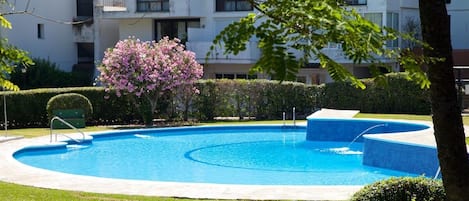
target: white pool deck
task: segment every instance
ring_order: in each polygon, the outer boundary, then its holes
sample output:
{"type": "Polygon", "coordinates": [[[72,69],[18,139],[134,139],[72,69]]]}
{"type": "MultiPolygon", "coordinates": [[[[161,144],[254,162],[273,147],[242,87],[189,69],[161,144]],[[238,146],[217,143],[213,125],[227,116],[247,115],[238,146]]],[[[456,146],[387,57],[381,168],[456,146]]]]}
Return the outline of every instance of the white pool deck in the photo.
{"type": "MultiPolygon", "coordinates": [[[[0,179],[2,181],[25,185],[45,188],[102,193],[173,197],[202,198],[225,199],[288,200],[348,200],[352,194],[359,190],[363,186],[299,186],[295,185],[291,186],[269,185],[236,185],[162,182],[100,178],[99,177],[83,176],[62,173],[36,168],[22,164],[13,158],[13,153],[22,148],[28,146],[49,144],[50,137],[46,136],[26,139],[1,136],[0,141],[0,179]]],[[[399,134],[385,135],[379,136],[387,139],[392,140],[415,144],[421,144],[435,147],[435,143],[432,131],[434,129],[429,129],[429,132],[420,132],[413,134],[399,134]]],[[[316,117],[325,118],[351,118],[359,111],[343,111],[324,109],[315,114],[316,117]]],[[[431,126],[431,122],[419,122],[427,124],[431,126]]],[[[74,133],[77,138],[80,136],[74,133]]]]}

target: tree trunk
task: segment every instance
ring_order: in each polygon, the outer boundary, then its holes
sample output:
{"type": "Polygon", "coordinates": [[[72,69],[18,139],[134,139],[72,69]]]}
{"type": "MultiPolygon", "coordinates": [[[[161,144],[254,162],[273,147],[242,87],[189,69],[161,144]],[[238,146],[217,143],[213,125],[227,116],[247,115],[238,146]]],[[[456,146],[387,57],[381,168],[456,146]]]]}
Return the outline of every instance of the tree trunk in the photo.
{"type": "Polygon", "coordinates": [[[450,22],[447,14],[446,5],[444,0],[419,0],[420,14],[423,40],[433,48],[432,50],[424,50],[424,56],[431,57],[446,58],[445,60],[436,62],[429,65],[428,75],[431,82],[430,93],[432,105],[434,132],[438,150],[438,154],[444,186],[446,191],[448,200],[453,201],[465,201],[469,200],[469,161],[465,141],[465,137],[461,114],[461,109],[458,103],[457,93],[453,71],[453,63],[451,42],[450,35],[450,22]]]}

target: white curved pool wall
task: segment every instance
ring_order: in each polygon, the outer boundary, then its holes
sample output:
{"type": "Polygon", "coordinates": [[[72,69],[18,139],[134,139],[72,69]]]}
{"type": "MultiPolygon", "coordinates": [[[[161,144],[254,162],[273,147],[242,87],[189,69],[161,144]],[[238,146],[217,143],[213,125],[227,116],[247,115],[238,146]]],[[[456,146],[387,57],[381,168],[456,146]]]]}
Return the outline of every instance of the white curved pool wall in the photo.
{"type": "Polygon", "coordinates": [[[391,135],[397,133],[407,133],[410,135],[421,132],[430,132],[431,128],[425,124],[402,122],[402,121],[366,119],[346,118],[342,119],[336,118],[327,118],[307,117],[307,132],[306,136],[307,140],[322,141],[344,141],[351,142],[357,137],[356,141],[364,142],[363,159],[363,164],[365,165],[396,170],[433,177],[437,171],[439,166],[436,147],[421,144],[400,142],[376,136],[383,136],[373,134],[384,134],[391,135]]]}

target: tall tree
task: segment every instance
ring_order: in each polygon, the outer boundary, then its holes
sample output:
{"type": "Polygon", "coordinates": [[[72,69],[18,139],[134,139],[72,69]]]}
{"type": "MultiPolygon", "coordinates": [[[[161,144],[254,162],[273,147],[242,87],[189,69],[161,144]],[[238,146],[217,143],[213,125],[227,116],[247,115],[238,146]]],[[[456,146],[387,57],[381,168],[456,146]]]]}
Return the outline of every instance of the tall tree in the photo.
{"type": "Polygon", "coordinates": [[[363,84],[341,65],[337,63],[321,50],[331,43],[339,44],[342,51],[346,57],[355,63],[370,63],[370,71],[377,81],[384,81],[382,72],[377,67],[390,67],[382,59],[398,60],[408,73],[409,77],[420,83],[422,87],[430,87],[435,135],[444,184],[449,200],[456,201],[467,200],[469,196],[469,161],[465,144],[463,125],[458,103],[452,66],[451,46],[447,13],[444,0],[420,0],[421,23],[424,42],[420,44],[425,48],[424,56],[415,55],[410,49],[391,49],[385,48],[386,42],[401,37],[412,40],[410,36],[399,33],[389,27],[380,27],[365,19],[353,10],[346,9],[344,4],[337,0],[311,0],[295,1],[273,0],[248,0],[258,12],[229,25],[214,39],[214,44],[207,55],[208,59],[217,48],[223,48],[225,54],[236,54],[246,49],[246,43],[254,37],[258,42],[258,46],[262,52],[260,59],[254,66],[253,70],[269,73],[280,79],[288,79],[294,76],[302,65],[312,59],[316,59],[320,61],[321,66],[327,70],[333,79],[340,81],[348,81],[357,87],[364,88],[363,84]],[[421,66],[427,64],[429,68],[428,73],[423,72],[421,66]]]}
{"type": "Polygon", "coordinates": [[[457,91],[455,87],[455,79],[453,71],[453,63],[451,42],[450,35],[450,23],[446,8],[446,0],[419,0],[420,14],[423,40],[433,48],[424,50],[424,55],[432,57],[441,57],[445,59],[429,64],[428,76],[431,83],[430,89],[430,93],[432,104],[434,131],[435,138],[437,143],[439,160],[444,184],[448,199],[454,201],[463,201],[469,199],[469,161],[466,147],[464,129],[457,97],[457,91]]]}

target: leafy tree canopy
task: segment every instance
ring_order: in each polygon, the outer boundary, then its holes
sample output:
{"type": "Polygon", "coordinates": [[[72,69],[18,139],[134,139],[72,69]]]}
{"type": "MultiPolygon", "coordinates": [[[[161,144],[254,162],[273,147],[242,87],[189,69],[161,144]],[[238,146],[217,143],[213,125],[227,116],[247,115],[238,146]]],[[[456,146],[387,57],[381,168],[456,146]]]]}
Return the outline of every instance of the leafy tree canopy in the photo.
{"type": "Polygon", "coordinates": [[[356,64],[365,63],[370,64],[370,72],[377,82],[385,82],[383,74],[378,68],[384,67],[391,71],[391,67],[387,61],[398,61],[412,79],[417,81],[423,87],[429,87],[430,83],[420,66],[425,63],[431,62],[435,58],[425,58],[415,54],[411,51],[397,48],[386,48],[386,41],[395,40],[399,37],[415,41],[411,36],[396,31],[388,27],[381,27],[367,20],[353,9],[348,9],[343,2],[335,0],[307,0],[295,1],[273,0],[248,0],[258,12],[252,13],[236,22],[232,23],[219,33],[214,40],[210,50],[207,54],[208,59],[216,48],[224,49],[224,54],[237,54],[245,50],[247,42],[251,40],[258,40],[258,46],[263,54],[251,70],[267,73],[283,80],[293,79],[300,68],[311,60],[319,60],[321,67],[326,69],[334,80],[341,81],[348,81],[356,87],[365,88],[364,84],[359,80],[341,64],[335,61],[321,50],[331,43],[339,44],[344,56],[356,64]]]}

